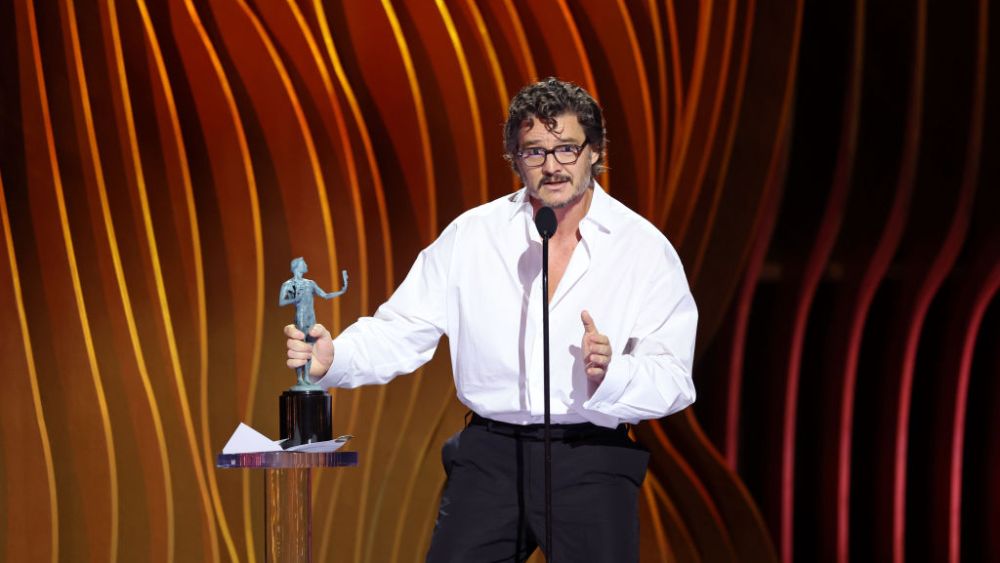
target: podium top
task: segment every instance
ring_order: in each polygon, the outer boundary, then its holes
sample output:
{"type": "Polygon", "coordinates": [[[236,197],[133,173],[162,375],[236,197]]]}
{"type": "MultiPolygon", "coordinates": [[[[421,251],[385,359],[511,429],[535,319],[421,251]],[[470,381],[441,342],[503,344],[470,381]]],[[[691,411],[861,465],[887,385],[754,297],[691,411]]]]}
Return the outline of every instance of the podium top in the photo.
{"type": "Polygon", "coordinates": [[[358,465],[358,451],[310,452],[297,452],[279,451],[277,452],[245,453],[239,454],[218,454],[216,462],[216,468],[249,468],[282,469],[321,467],[346,467],[358,465]]]}

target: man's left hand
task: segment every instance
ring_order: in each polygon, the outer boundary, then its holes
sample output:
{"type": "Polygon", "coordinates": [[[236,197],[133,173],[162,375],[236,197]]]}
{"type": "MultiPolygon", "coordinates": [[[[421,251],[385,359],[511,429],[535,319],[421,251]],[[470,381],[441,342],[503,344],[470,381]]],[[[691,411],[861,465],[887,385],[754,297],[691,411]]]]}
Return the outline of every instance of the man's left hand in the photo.
{"type": "Polygon", "coordinates": [[[600,384],[604,379],[612,354],[609,338],[605,335],[598,332],[596,325],[588,311],[584,310],[580,315],[584,326],[584,332],[582,343],[583,358],[586,374],[590,380],[596,384],[600,384]]]}

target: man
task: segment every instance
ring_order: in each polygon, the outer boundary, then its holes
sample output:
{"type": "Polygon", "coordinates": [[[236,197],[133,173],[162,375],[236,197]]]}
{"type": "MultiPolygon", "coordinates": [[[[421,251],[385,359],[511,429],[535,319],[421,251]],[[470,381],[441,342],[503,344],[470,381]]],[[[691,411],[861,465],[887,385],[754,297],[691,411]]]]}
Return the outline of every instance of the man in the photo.
{"type": "Polygon", "coordinates": [[[411,372],[431,358],[442,334],[448,334],[457,396],[473,413],[471,421],[444,457],[448,476],[427,561],[523,561],[545,540],[542,429],[541,241],[532,219],[542,205],[554,209],[559,227],[550,240],[549,261],[554,556],[563,561],[638,561],[638,490],[645,473],[649,454],[629,439],[626,425],[664,416],[685,408],[696,399],[691,374],[697,314],[679,258],[660,230],[606,194],[593,178],[601,169],[606,142],[602,111],[590,95],[578,86],[551,78],[524,88],[512,100],[505,129],[505,150],[525,189],[463,213],[421,254],[403,283],[373,317],[360,319],[335,339],[318,324],[311,332],[317,343],[308,345],[294,325],[287,326],[289,367],[299,367],[312,358],[311,374],[321,386],[349,387],[386,382],[397,375],[411,372]]]}

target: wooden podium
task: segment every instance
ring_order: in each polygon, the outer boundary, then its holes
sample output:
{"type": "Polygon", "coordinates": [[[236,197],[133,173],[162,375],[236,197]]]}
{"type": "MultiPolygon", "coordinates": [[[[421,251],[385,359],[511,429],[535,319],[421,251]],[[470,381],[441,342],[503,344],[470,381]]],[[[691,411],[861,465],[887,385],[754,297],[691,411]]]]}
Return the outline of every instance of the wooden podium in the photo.
{"type": "Polygon", "coordinates": [[[356,466],[358,462],[358,451],[341,451],[321,453],[281,451],[243,454],[218,454],[216,468],[265,469],[265,562],[311,562],[311,468],[356,466]]]}

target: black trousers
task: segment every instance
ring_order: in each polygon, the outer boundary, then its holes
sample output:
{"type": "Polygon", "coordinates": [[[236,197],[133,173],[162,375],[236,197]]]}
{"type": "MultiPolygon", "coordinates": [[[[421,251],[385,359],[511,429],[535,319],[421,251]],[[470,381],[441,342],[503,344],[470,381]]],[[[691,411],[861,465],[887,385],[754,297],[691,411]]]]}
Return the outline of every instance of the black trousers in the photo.
{"type": "MultiPolygon", "coordinates": [[[[431,563],[525,561],[539,546],[547,555],[549,551],[545,543],[544,450],[542,425],[517,426],[484,419],[475,414],[470,424],[445,444],[442,453],[447,479],[427,560],[431,563]]],[[[638,491],[645,474],[649,453],[630,439],[624,426],[608,430],[588,423],[552,426],[552,447],[553,559],[562,562],[638,562],[638,491]]]]}

